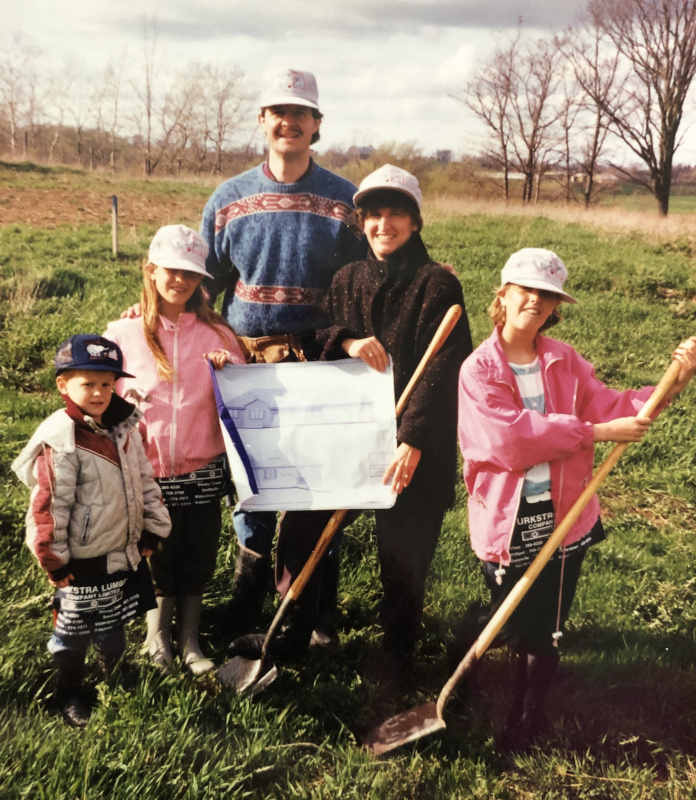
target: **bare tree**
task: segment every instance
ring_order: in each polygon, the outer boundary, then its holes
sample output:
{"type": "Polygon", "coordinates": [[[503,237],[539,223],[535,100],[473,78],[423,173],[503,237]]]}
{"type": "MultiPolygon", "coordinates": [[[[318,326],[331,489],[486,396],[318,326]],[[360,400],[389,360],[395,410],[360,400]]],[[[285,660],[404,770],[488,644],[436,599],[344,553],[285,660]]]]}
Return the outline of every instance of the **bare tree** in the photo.
{"type": "Polygon", "coordinates": [[[199,120],[201,113],[201,100],[195,73],[188,76],[184,74],[177,76],[172,91],[168,93],[162,106],[159,110],[159,120],[161,137],[158,142],[158,155],[153,161],[153,171],[161,161],[171,174],[179,174],[189,160],[192,144],[196,137],[199,127],[199,120]]]}
{"type": "Polygon", "coordinates": [[[565,71],[561,80],[559,107],[559,124],[561,136],[560,159],[563,166],[563,187],[566,203],[569,204],[574,197],[572,189],[572,179],[576,160],[574,156],[575,145],[573,139],[574,134],[582,108],[582,100],[578,93],[578,85],[569,73],[565,71]]]}
{"type": "Polygon", "coordinates": [[[484,64],[465,88],[452,95],[463,103],[480,118],[493,134],[494,146],[487,149],[486,155],[495,163],[499,165],[503,178],[503,195],[506,202],[509,198],[510,148],[511,127],[508,115],[512,91],[515,59],[520,37],[519,33],[507,46],[496,48],[490,60],[484,64]]]}
{"type": "Polygon", "coordinates": [[[9,140],[10,148],[13,158],[17,156],[17,141],[21,122],[20,122],[24,99],[21,78],[21,71],[14,62],[10,53],[4,53],[0,65],[0,93],[3,103],[3,109],[9,123],[9,140]]]}
{"type": "Polygon", "coordinates": [[[559,80],[558,67],[561,55],[553,43],[542,39],[523,45],[519,31],[515,38],[495,50],[493,55],[476,74],[467,87],[454,96],[467,105],[492,131],[494,146],[485,154],[500,166],[503,174],[503,189],[505,200],[509,198],[509,174],[514,168],[523,174],[523,203],[537,202],[542,177],[553,161],[552,155],[554,140],[553,129],[559,117],[559,111],[553,97],[559,80]]]}
{"type": "MultiPolygon", "coordinates": [[[[2,48],[0,54],[0,96],[9,127],[10,148],[13,158],[17,156],[19,138],[30,119],[35,121],[36,113],[36,72],[35,65],[36,51],[29,44],[23,34],[15,32],[7,43],[2,48]]],[[[26,138],[23,156],[26,157],[26,138]]]]}
{"type": "Polygon", "coordinates": [[[85,126],[86,113],[88,104],[85,95],[85,87],[79,77],[85,73],[84,66],[68,61],[63,64],[62,69],[55,71],[49,79],[47,84],[46,101],[47,117],[52,130],[48,150],[49,161],[53,161],[55,157],[55,151],[64,132],[66,116],[72,118],[77,133],[78,151],[78,162],[81,154],[81,144],[85,126]]]}
{"type": "Polygon", "coordinates": [[[116,147],[117,133],[119,128],[120,98],[125,56],[116,67],[112,62],[105,69],[102,87],[101,102],[103,102],[103,119],[104,129],[108,137],[109,157],[109,166],[112,172],[116,172],[116,147]]]}
{"type": "MultiPolygon", "coordinates": [[[[178,151],[173,160],[177,161],[175,169],[179,170],[184,167],[197,175],[203,171],[207,164],[210,148],[210,139],[209,135],[211,111],[206,83],[203,78],[204,68],[196,63],[188,65],[187,70],[180,75],[179,80],[186,88],[189,99],[188,113],[183,119],[175,137],[174,147],[178,151]]],[[[175,167],[170,164],[170,170],[175,167]]]]}
{"type": "Polygon", "coordinates": [[[27,51],[28,57],[24,64],[22,75],[22,81],[24,86],[26,123],[25,138],[24,159],[28,155],[26,145],[29,133],[31,146],[35,152],[37,145],[37,130],[44,118],[44,99],[41,90],[41,78],[38,66],[38,51],[31,45],[27,51]]]}
{"type": "Polygon", "coordinates": [[[138,131],[138,139],[143,157],[144,174],[149,177],[152,173],[153,121],[155,100],[154,95],[155,63],[157,47],[157,26],[154,20],[144,19],[143,24],[143,69],[141,81],[133,81],[133,88],[140,107],[140,111],[135,120],[138,131]]]}
{"type": "Polygon", "coordinates": [[[515,59],[509,116],[511,134],[510,139],[517,167],[524,174],[523,202],[537,202],[542,178],[552,161],[550,157],[553,147],[553,128],[559,117],[559,111],[552,99],[559,80],[559,69],[560,53],[552,42],[541,39],[530,45],[515,59]]]}
{"type": "Polygon", "coordinates": [[[655,195],[659,214],[668,215],[674,155],[680,144],[679,132],[686,99],[696,71],[696,2],[692,0],[590,0],[588,7],[592,22],[602,36],[614,46],[630,70],[626,83],[618,96],[597,101],[610,120],[613,131],[630,150],[646,165],[648,173],[644,178],[634,170],[622,170],[634,181],[647,187],[655,195]]]}
{"type": "Polygon", "coordinates": [[[208,64],[203,67],[202,82],[205,87],[209,124],[207,128],[207,135],[214,149],[213,174],[222,174],[223,152],[230,147],[232,137],[238,130],[249,113],[250,99],[243,85],[243,73],[237,66],[231,65],[213,66],[208,64]]]}
{"type": "Polygon", "coordinates": [[[610,120],[605,110],[609,106],[614,105],[621,94],[627,77],[619,73],[620,53],[612,46],[607,48],[597,28],[593,27],[589,30],[569,30],[564,37],[556,40],[569,65],[578,88],[578,100],[581,105],[581,113],[574,146],[577,166],[584,176],[581,186],[585,207],[589,207],[594,194],[597,171],[607,138],[610,120]]]}

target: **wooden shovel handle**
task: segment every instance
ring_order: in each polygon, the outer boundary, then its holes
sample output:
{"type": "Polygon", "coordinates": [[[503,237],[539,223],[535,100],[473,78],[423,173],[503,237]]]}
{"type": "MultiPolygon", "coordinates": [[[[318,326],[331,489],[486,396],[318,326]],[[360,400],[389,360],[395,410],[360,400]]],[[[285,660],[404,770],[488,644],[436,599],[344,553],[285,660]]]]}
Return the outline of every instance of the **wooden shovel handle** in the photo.
{"type": "Polygon", "coordinates": [[[439,351],[449,336],[462,314],[462,306],[453,304],[447,311],[433,337],[428,347],[396,405],[396,419],[400,418],[416,386],[422,378],[423,374],[435,356],[439,351]]]}
{"type": "MultiPolygon", "coordinates": [[[[422,377],[426,369],[445,342],[462,314],[462,306],[454,305],[448,309],[412,377],[402,393],[396,407],[396,414],[397,420],[403,412],[416,386],[422,377]]],[[[306,584],[348,512],[348,509],[334,511],[308,560],[286,594],[286,598],[294,599],[298,597],[304,589],[306,584]]]]}
{"type": "MultiPolygon", "coordinates": [[[[454,686],[484,654],[531,586],[543,568],[563,541],[574,524],[591,499],[628,446],[628,443],[618,443],[612,450],[583,491],[522,576],[512,589],[488,623],[443,689],[438,700],[438,711],[440,715],[449,694],[454,686]]],[[[636,416],[643,418],[650,417],[675,383],[680,371],[680,363],[673,361],[647,401],[643,405],[636,416]]]]}

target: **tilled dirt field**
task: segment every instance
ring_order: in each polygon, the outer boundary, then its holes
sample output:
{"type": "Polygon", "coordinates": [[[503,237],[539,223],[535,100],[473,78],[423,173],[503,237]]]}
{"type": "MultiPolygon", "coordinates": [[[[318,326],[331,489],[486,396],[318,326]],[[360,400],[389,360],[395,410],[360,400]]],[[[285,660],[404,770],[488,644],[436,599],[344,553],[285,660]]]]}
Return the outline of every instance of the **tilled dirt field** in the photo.
{"type": "MultiPolygon", "coordinates": [[[[24,224],[40,228],[53,228],[63,224],[74,225],[94,225],[111,224],[111,194],[98,192],[86,189],[5,187],[0,182],[0,225],[24,224]]],[[[118,197],[119,224],[127,226],[149,225],[155,227],[160,225],[181,222],[198,227],[205,201],[195,197],[165,195],[119,190],[118,197]]]]}

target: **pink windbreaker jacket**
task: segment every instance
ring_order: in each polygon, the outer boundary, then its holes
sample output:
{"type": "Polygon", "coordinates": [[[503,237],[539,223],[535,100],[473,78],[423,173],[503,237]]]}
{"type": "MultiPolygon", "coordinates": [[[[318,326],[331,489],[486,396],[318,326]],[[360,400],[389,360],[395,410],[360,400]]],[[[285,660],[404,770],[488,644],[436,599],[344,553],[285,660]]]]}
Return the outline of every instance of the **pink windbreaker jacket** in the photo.
{"type": "Polygon", "coordinates": [[[138,404],[145,417],[141,432],[146,452],[157,478],[174,476],[197,470],[225,451],[206,354],[221,347],[229,351],[235,363],[245,363],[235,337],[229,329],[221,328],[229,343],[225,344],[216,331],[198,319],[195,313],[182,313],[176,325],[162,316],[158,333],[162,346],[176,373],[172,382],[163,381],[158,374],[156,361],[146,342],[141,318],[121,319],[110,323],[104,335],[121,346],[124,357],[124,370],[134,375],[134,379],[122,379],[117,382],[118,393],[124,396],[130,389],[134,392],[130,399],[138,404]]]}
{"type": "MultiPolygon", "coordinates": [[[[476,555],[483,560],[509,564],[509,545],[526,469],[536,464],[549,461],[551,474],[551,492],[557,523],[563,518],[592,477],[594,451],[592,424],[635,415],[652,391],[652,387],[621,392],[608,388],[596,378],[594,368],[568,344],[540,335],[537,339],[537,351],[541,362],[547,414],[524,409],[514,376],[501,347],[498,328],[461,365],[459,384],[458,431],[461,451],[465,461],[464,478],[469,494],[468,505],[471,542],[476,555]]],[[[599,514],[599,501],[595,495],[566,537],[565,544],[571,544],[589,532],[599,514]]]]}

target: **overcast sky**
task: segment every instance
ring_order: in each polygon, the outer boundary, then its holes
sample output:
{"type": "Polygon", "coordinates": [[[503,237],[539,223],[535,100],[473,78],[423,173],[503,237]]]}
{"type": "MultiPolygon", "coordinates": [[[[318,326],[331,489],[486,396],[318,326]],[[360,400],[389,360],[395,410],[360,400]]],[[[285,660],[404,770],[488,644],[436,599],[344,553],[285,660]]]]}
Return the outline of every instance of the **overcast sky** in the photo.
{"type": "Polygon", "coordinates": [[[415,142],[426,153],[448,148],[459,154],[477,149],[480,131],[474,119],[450,94],[459,89],[500,38],[513,33],[521,17],[525,30],[534,35],[562,30],[585,7],[585,0],[323,0],[107,0],[0,0],[4,7],[3,24],[5,32],[21,31],[57,65],[67,58],[83,65],[89,73],[98,75],[110,59],[135,66],[142,60],[144,20],[155,20],[160,70],[176,70],[177,60],[184,65],[193,61],[236,63],[244,71],[251,89],[258,91],[268,68],[289,67],[314,71],[319,85],[321,110],[325,113],[319,150],[334,145],[378,145],[385,142],[415,142]]]}

